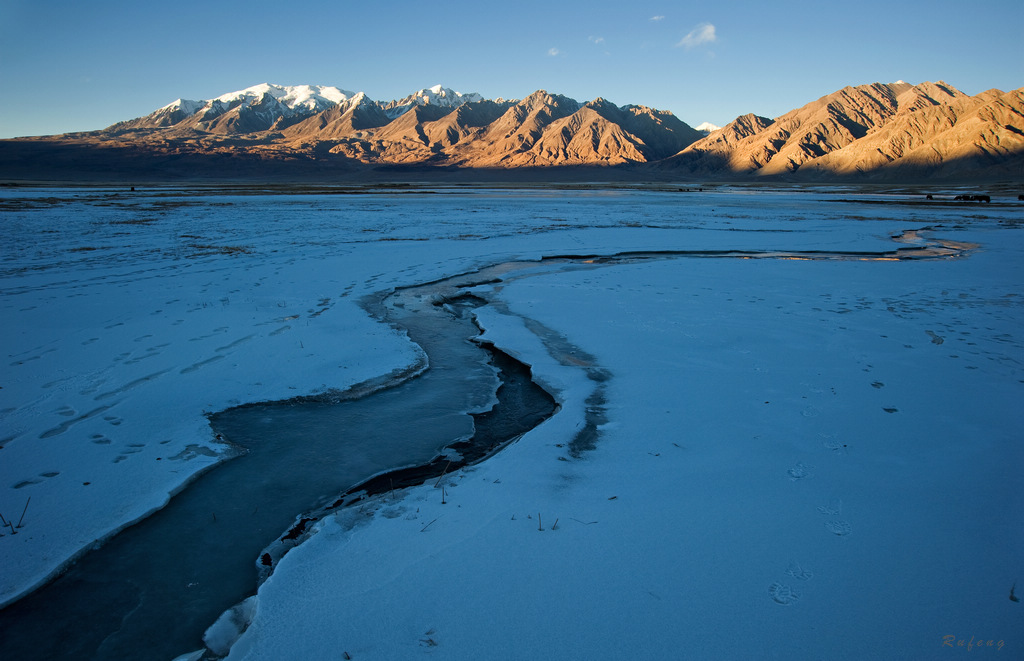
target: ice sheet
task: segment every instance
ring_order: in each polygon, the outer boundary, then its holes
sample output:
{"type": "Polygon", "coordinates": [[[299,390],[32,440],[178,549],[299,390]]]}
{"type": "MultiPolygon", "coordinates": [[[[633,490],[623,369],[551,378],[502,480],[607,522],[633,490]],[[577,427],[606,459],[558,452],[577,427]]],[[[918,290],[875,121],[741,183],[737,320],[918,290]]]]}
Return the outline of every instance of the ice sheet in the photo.
{"type": "Polygon", "coordinates": [[[731,656],[866,656],[896,650],[907,659],[941,654],[944,636],[1001,640],[1013,650],[1011,586],[1019,576],[1022,538],[1012,514],[1022,503],[1012,477],[1022,458],[1012,430],[1020,428],[1021,245],[1013,207],[958,208],[844,203],[826,192],[440,191],[433,194],[315,195],[199,195],[172,191],[3,191],[2,295],[4,367],[0,514],[13,519],[28,504],[22,527],[0,539],[5,559],[0,602],[15,598],[98,540],[145,514],[224,454],[202,414],[238,404],[350,386],[411,364],[419,354],[399,333],[370,319],[355,302],[366,293],[433,279],[514,258],[652,250],[888,250],[891,235],[914,228],[984,245],[966,260],[909,263],[677,260],[551,273],[482,291],[504,304],[480,313],[490,339],[533,365],[539,380],[557,391],[563,411],[484,465],[448,478],[446,506],[429,486],[410,491],[403,501],[340,515],[286,558],[260,592],[253,621],[231,658],[270,658],[329,650],[359,658],[405,658],[422,652],[462,659],[499,651],[508,658],[731,656]],[[541,327],[562,336],[608,371],[598,445],[578,460],[568,452],[598,383],[534,333],[541,327]]]}
{"type": "Polygon", "coordinates": [[[1019,605],[1009,599],[1024,545],[1016,514],[1024,500],[1013,485],[1024,455],[1019,442],[1021,385],[1019,232],[992,228],[949,231],[987,248],[967,259],[936,262],[831,262],[680,259],[550,274],[496,286],[493,294],[509,307],[479,312],[489,338],[533,365],[539,379],[561,392],[563,412],[481,467],[450,477],[444,506],[433,484],[412,490],[401,504],[379,505],[403,516],[341,515],[284,562],[261,590],[254,622],[232,651],[231,659],[269,659],[281,654],[349,653],[353,658],[681,658],[935,658],[960,640],[1018,651],[1019,605]],[[588,399],[598,386],[569,355],[558,361],[522,318],[559,332],[610,374],[598,444],[575,460],[567,444],[585,422],[588,399]]]}

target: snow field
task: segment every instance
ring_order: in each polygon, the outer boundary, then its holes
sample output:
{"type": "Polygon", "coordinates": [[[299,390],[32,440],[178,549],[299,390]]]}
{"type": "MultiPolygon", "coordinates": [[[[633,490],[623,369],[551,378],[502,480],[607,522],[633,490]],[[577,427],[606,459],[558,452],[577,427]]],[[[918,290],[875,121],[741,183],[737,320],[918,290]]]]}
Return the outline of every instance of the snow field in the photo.
{"type": "MultiPolygon", "coordinates": [[[[340,512],[284,558],[253,603],[253,622],[231,651],[230,658],[411,658],[423,653],[444,658],[936,658],[946,637],[1003,640],[1006,653],[1019,652],[1020,607],[1006,596],[1020,575],[1019,470],[1022,245],[1010,211],[995,205],[967,220],[957,208],[845,204],[821,192],[676,194],[632,191],[459,191],[436,195],[121,195],[102,191],[3,191],[0,276],[1,337],[8,353],[0,396],[0,513],[15,518],[31,497],[22,528],[0,539],[6,569],[0,580],[0,603],[12,600],[107,535],[148,513],[226,454],[202,414],[237,404],[341,389],[415,365],[421,354],[399,332],[371,320],[357,303],[365,295],[510,260],[552,255],[700,249],[889,250],[901,230],[934,227],[928,234],[983,244],[967,259],[920,262],[832,262],[681,258],[602,267],[540,268],[535,275],[477,289],[495,303],[477,311],[487,339],[530,365],[563,406],[558,414],[488,461],[443,480],[340,512]],[[595,449],[573,456],[571,439],[595,418],[601,427],[595,449]],[[606,382],[590,379],[587,362],[611,376],[606,382]]],[[[216,645],[225,650],[233,634],[220,632],[216,645]]]]}
{"type": "MultiPolygon", "coordinates": [[[[410,490],[404,501],[343,513],[284,560],[260,591],[255,619],[228,658],[251,659],[348,653],[354,658],[652,658],[937,658],[948,635],[1002,642],[1004,649],[1018,649],[1019,607],[1007,598],[1024,540],[1015,513],[1022,501],[1013,484],[1024,454],[1019,444],[1020,350],[1014,335],[1021,314],[1015,266],[983,252],[965,260],[936,262],[828,262],[683,259],[558,273],[504,283],[497,294],[513,316],[486,307],[478,311],[488,339],[532,365],[538,379],[562,394],[563,411],[487,463],[447,479],[447,504],[432,484],[410,490]],[[557,363],[523,325],[523,317],[560,331],[607,370],[607,418],[596,449],[573,460],[563,445],[583,423],[584,400],[595,386],[580,369],[557,363]]],[[[1019,241],[1012,233],[999,233],[999,241],[1019,241]]]]}

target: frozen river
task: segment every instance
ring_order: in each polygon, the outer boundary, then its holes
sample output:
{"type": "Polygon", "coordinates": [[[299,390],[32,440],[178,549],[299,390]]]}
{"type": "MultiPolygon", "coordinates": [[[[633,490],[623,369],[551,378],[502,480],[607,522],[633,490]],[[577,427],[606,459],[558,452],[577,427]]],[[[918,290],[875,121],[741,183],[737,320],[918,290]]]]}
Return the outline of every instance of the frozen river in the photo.
{"type": "Polygon", "coordinates": [[[231,460],[198,478],[163,508],[83,557],[53,583],[0,611],[0,629],[19,632],[6,642],[7,653],[21,659],[77,658],[81,659],[170,658],[201,644],[204,631],[223,612],[254,593],[259,571],[268,573],[274,561],[300,540],[307,518],[351,491],[361,497],[374,475],[391,490],[420,483],[432,473],[413,471],[412,467],[437,465],[433,477],[441,477],[442,468],[455,470],[525,432],[553,413],[554,401],[529,380],[529,370],[504,356],[494,357],[471,340],[479,331],[457,301],[441,304],[455,288],[445,282],[402,290],[367,302],[380,318],[401,328],[425,352],[423,361],[379,384],[379,389],[236,407],[210,416],[214,434],[237,447],[231,460]],[[54,629],[53,621],[74,622],[76,626],[54,629]]]}
{"type": "MultiPolygon", "coordinates": [[[[1013,330],[1020,308],[1013,282],[1021,207],[997,197],[991,205],[925,204],[921,195],[857,191],[637,190],[579,188],[571,190],[440,189],[436,190],[226,191],[6,190],[3,194],[3,297],[9,365],[2,387],[1,512],[8,520],[25,510],[0,539],[6,567],[0,598],[11,601],[105,536],[156,509],[197,475],[233,453],[208,425],[206,415],[247,403],[313,396],[318,402],[369,390],[422,367],[425,338],[373,319],[359,303],[368,297],[508,262],[465,289],[492,304],[476,311],[488,340],[535,367],[562,411],[521,442],[505,462],[533,447],[526,440],[543,435],[542,447],[570,447],[583,431],[612,438],[635,424],[614,384],[629,383],[634,369],[594,349],[629,324],[636,342],[619,343],[619,356],[644,365],[637,348],[673,327],[699,347],[701,334],[679,326],[683,319],[726,324],[737,295],[797,310],[807,302],[785,297],[808,282],[771,285],[775,266],[737,290],[751,257],[767,257],[776,262],[818,262],[830,256],[862,261],[851,275],[887,267],[871,261],[920,257],[940,239],[951,243],[952,255],[969,244],[981,244],[981,255],[904,270],[911,282],[926,270],[956,306],[936,308],[931,293],[892,290],[894,280],[884,276],[868,289],[831,267],[807,271],[833,299],[817,306],[857,317],[877,309],[901,327],[917,314],[935,317],[922,332],[930,347],[963,343],[956,357],[990,356],[975,367],[1001,385],[988,426],[997,437],[1016,419],[1010,408],[997,405],[1020,383],[1020,351],[1013,330]],[[667,295],[659,281],[674,255],[729,258],[682,269],[673,289],[692,288],[690,300],[667,295]],[[970,313],[964,335],[953,336],[939,309],[970,313]],[[606,255],[636,254],[608,272],[619,276],[589,276],[606,255]],[[719,305],[682,311],[685,305],[727,290],[737,292],[719,305]],[[589,313],[576,308],[616,278],[589,313]],[[966,282],[951,264],[979,264],[966,282]],[[567,262],[537,261],[551,256],[581,256],[567,262]],[[555,372],[580,369],[580,382],[555,372]],[[561,368],[545,370],[540,351],[561,368]],[[552,303],[570,316],[551,315],[552,303]]],[[[422,420],[436,404],[415,405],[387,441],[348,444],[355,420],[325,422],[338,438],[336,460],[320,449],[298,465],[319,464],[320,497],[342,492],[359,479],[334,467],[352,463],[365,474],[428,460],[441,445],[473,432],[468,411],[485,411],[493,402],[495,369],[484,366],[464,390],[469,399],[445,402],[453,418],[422,420]],[[437,432],[414,457],[405,440],[437,432]],[[372,446],[382,464],[361,464],[372,446]]],[[[237,551],[251,558],[233,595],[251,595],[262,549],[299,515],[325,501],[289,502],[244,473],[227,483],[235,459],[207,474],[181,494],[201,498],[203,535],[231,526],[231,509],[266,528],[264,540],[237,551]],[[283,505],[273,516],[261,497],[283,505]]],[[[366,511],[372,532],[388,521],[404,521],[434,534],[454,516],[428,516],[433,503],[409,507],[416,491],[366,511]]],[[[250,654],[272,658],[276,644],[268,622],[280,598],[262,595],[256,627],[243,639],[250,654]]],[[[222,572],[211,562],[203,575],[168,579],[179,592],[212,590],[222,572]]],[[[277,409],[242,408],[279,427],[270,434],[280,441],[287,430],[310,433],[277,409]]],[[[760,590],[770,604],[796,603],[797,588],[771,581],[760,590]]],[[[301,468],[256,469],[279,480],[277,489],[290,495],[301,468]]],[[[822,471],[820,461],[788,465],[793,484],[822,471]]],[[[571,451],[566,467],[586,482],[588,460],[571,451]]],[[[764,332],[783,348],[806,331],[796,322],[788,336],[764,332]]],[[[146,558],[167,567],[184,554],[168,542],[166,559],[146,558]]],[[[668,395],[676,376],[660,375],[659,401],[668,395]]],[[[131,606],[139,590],[133,585],[113,594],[131,606]]],[[[470,658],[473,643],[448,649],[453,658],[470,658]]],[[[822,408],[807,403],[799,417],[820,420],[822,408]]],[[[232,598],[196,616],[199,622],[230,606],[232,598]]],[[[702,397],[677,391],[672,408],[702,397]]],[[[291,573],[274,571],[271,596],[291,573]]],[[[847,520],[836,515],[824,522],[843,532],[847,520]]],[[[458,367],[447,375],[461,381],[474,371],[458,367]]],[[[996,454],[1012,463],[1021,453],[1002,448],[996,454]]],[[[468,473],[446,477],[453,492],[468,473]]],[[[447,385],[423,389],[446,400],[447,385]]],[[[891,421],[900,406],[877,407],[891,421]]],[[[1020,535],[1008,538],[1007,553],[1019,547],[1020,535]]],[[[200,534],[197,523],[170,525],[200,534]]],[[[759,312],[750,318],[755,327],[768,318],[759,312]]],[[[672,363],[675,344],[661,354],[672,363]]],[[[760,352],[759,338],[746,351],[760,352]]]]}

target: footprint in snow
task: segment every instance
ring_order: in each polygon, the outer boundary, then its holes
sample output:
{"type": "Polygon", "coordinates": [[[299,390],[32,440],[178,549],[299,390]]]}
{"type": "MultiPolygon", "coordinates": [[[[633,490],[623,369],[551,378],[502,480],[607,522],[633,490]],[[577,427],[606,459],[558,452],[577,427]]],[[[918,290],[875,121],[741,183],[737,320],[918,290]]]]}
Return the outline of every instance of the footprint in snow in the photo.
{"type": "Polygon", "coordinates": [[[775,603],[782,605],[790,605],[799,600],[800,595],[792,590],[789,586],[778,583],[774,583],[768,588],[768,593],[775,603]]]}
{"type": "Polygon", "coordinates": [[[793,467],[787,470],[788,475],[790,480],[794,482],[809,477],[811,474],[811,467],[799,462],[793,467]]]}
{"type": "Polygon", "coordinates": [[[823,439],[823,446],[830,451],[840,454],[846,454],[847,444],[842,442],[841,440],[831,436],[822,435],[823,439]]]}
{"type": "Polygon", "coordinates": [[[841,514],[842,510],[842,499],[834,498],[829,500],[827,504],[819,506],[817,509],[818,513],[828,516],[837,516],[841,514]]]}
{"type": "Polygon", "coordinates": [[[813,572],[810,571],[802,567],[795,561],[790,561],[788,568],[786,573],[791,576],[800,580],[808,580],[813,577],[813,572]]]}
{"type": "Polygon", "coordinates": [[[826,530],[838,536],[847,536],[852,532],[852,528],[849,522],[839,519],[831,520],[824,524],[826,530]]]}

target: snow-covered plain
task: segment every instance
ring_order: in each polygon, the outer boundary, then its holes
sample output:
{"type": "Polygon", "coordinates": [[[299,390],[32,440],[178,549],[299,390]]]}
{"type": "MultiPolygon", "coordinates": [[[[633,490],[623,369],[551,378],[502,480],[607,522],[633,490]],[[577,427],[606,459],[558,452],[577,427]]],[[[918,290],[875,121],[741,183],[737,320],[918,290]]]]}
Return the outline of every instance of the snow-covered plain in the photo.
{"type": "Polygon", "coordinates": [[[0,604],[15,599],[103,537],[160,507],[172,493],[225,455],[203,415],[229,406],[353,386],[411,366],[421,355],[398,331],[371,320],[356,303],[362,295],[506,262],[553,255],[682,250],[888,251],[899,247],[890,237],[905,231],[981,245],[966,258],[925,261],[669,258],[614,264],[546,265],[473,290],[493,303],[476,311],[487,339],[527,363],[562,405],[559,413],[493,458],[433,483],[368,501],[324,518],[312,537],[286,555],[255,597],[209,632],[210,647],[225,651],[234,638],[232,621],[251,619],[228,658],[618,658],[937,658],[968,652],[1011,658],[1021,656],[1024,612],[1010,590],[1024,575],[1020,443],[1024,309],[1021,206],[901,205],[922,197],[846,191],[444,190],[359,194],[13,189],[0,192],[4,366],[1,395],[0,514],[22,527],[1,537],[0,604]],[[593,449],[570,448],[579,431],[595,421],[600,427],[593,449]]]}

